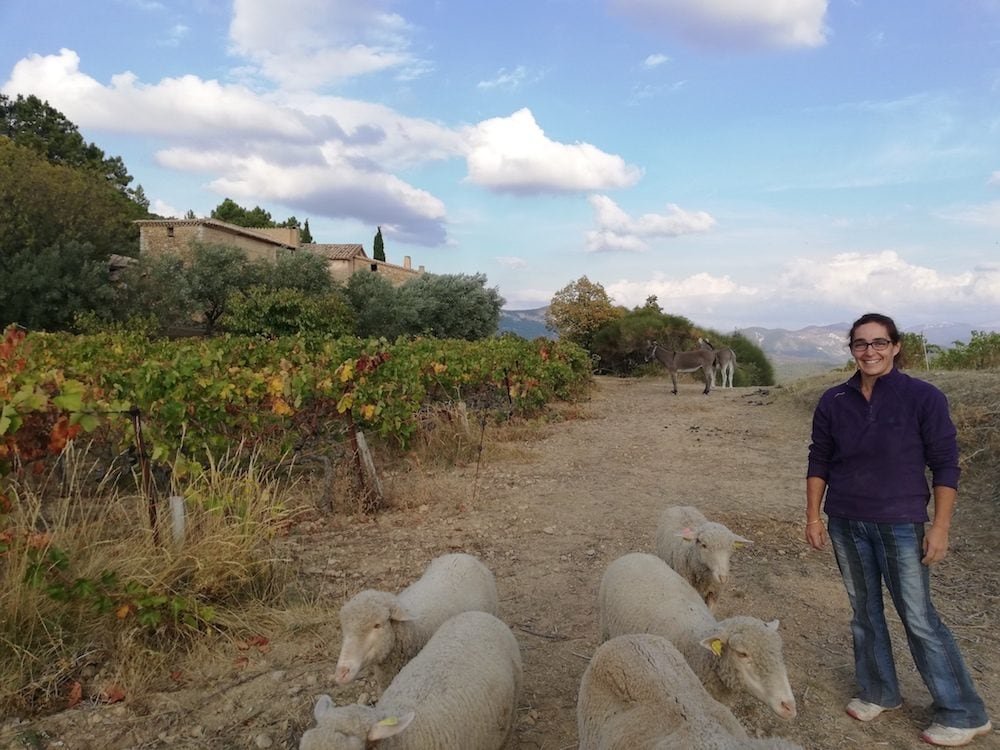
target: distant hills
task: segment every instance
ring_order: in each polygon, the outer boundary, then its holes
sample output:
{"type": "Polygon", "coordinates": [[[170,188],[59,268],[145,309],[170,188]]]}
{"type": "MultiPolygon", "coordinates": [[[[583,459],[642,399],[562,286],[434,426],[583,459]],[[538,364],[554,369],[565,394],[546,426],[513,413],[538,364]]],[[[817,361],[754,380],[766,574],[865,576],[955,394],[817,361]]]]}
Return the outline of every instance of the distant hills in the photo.
{"type": "Polygon", "coordinates": [[[544,316],[548,306],[539,308],[523,310],[501,310],[499,325],[499,332],[511,332],[530,340],[539,337],[555,338],[555,334],[546,328],[544,316]]]}
{"type": "MultiPolygon", "coordinates": [[[[737,330],[761,348],[774,365],[780,381],[846,364],[850,358],[846,345],[846,335],[851,323],[841,322],[823,326],[810,326],[795,330],[750,327],[737,330]]],[[[530,339],[541,337],[554,338],[554,334],[545,327],[544,317],[547,307],[526,310],[502,310],[499,326],[501,332],[509,331],[530,339]]],[[[957,341],[969,342],[972,330],[996,330],[999,326],[986,324],[977,326],[963,323],[942,322],[914,328],[911,332],[922,333],[928,342],[948,349],[957,341]]]]}

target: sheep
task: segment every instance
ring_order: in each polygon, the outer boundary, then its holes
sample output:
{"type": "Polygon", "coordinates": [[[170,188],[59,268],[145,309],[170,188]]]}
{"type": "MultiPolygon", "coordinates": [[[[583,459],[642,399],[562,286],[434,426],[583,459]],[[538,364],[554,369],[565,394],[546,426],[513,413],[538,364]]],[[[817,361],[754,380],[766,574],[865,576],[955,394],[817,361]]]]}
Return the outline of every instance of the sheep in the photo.
{"type": "Polygon", "coordinates": [[[656,533],[656,554],[681,575],[696,589],[709,607],[713,608],[728,579],[730,567],[730,557],[732,550],[746,544],[753,544],[750,540],[736,534],[720,523],[709,522],[697,508],[690,506],[673,506],[665,509],[660,517],[656,533]]]}
{"type": "Polygon", "coordinates": [[[492,614],[470,611],[457,614],[442,624],[419,653],[400,670],[374,707],[358,704],[336,707],[328,695],[320,696],[314,708],[316,727],[306,730],[300,741],[299,750],[362,750],[377,742],[387,750],[424,750],[460,748],[464,750],[499,750],[507,745],[512,734],[522,679],[522,661],[517,641],[509,628],[492,614]]]}
{"type": "Polygon", "coordinates": [[[630,553],[612,562],[603,575],[599,592],[600,631],[602,640],[629,633],[651,633],[668,638],[685,657],[689,665],[713,697],[724,702],[733,702],[736,692],[742,688],[767,705],[780,717],[791,720],[796,714],[795,699],[788,681],[777,620],[767,623],[753,617],[739,616],[717,621],[696,591],[681,576],[658,557],[643,553],[630,553]]]}
{"type": "Polygon", "coordinates": [[[445,620],[459,612],[477,610],[496,615],[500,612],[494,576],[482,562],[472,555],[457,553],[440,556],[431,562],[421,578],[397,594],[373,590],[362,591],[346,602],[340,612],[342,643],[335,673],[335,683],[342,685],[352,682],[363,668],[370,667],[380,688],[384,688],[408,660],[414,656],[445,620]]]}
{"type": "Polygon", "coordinates": [[[579,750],[667,750],[674,747],[692,750],[802,750],[800,746],[779,738],[751,739],[730,710],[710,696],[676,647],[664,637],[648,634],[632,634],[619,636],[607,641],[596,650],[581,680],[577,705],[579,750]]]}

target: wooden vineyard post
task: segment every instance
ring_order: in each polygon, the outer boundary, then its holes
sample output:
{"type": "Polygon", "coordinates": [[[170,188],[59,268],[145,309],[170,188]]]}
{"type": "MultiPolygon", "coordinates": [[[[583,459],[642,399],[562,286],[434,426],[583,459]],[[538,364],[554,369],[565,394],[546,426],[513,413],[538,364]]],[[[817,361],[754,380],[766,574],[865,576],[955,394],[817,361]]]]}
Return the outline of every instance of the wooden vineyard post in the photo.
{"type": "Polygon", "coordinates": [[[138,407],[134,407],[128,412],[132,418],[141,471],[141,490],[147,501],[147,507],[150,526],[154,543],[159,545],[159,533],[157,519],[157,511],[155,493],[155,487],[152,480],[152,476],[143,436],[141,421],[141,413],[138,407]]]}
{"type": "Polygon", "coordinates": [[[376,471],[372,456],[363,433],[357,429],[350,411],[344,412],[348,425],[351,444],[364,496],[363,505],[365,512],[375,512],[381,509],[384,499],[382,486],[376,471]]]}

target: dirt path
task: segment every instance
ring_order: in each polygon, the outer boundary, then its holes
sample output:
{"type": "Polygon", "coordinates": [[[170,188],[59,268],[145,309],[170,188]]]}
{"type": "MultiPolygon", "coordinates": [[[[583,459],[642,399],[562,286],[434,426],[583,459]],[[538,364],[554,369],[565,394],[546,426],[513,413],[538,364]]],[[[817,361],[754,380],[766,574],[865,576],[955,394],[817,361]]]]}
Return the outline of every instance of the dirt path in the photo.
{"type": "MultiPolygon", "coordinates": [[[[306,600],[277,622],[260,624],[270,643],[204,655],[202,670],[189,667],[177,689],[116,706],[81,708],[17,729],[39,733],[37,747],[92,748],[293,748],[309,721],[315,695],[328,691],[337,703],[354,700],[370,688],[364,684],[336,689],[331,678],[340,641],[336,613],[343,600],[363,587],[397,590],[417,577],[430,558],[449,551],[467,551],[481,556],[497,575],[503,619],[512,626],[522,648],[526,677],[514,747],[543,750],[576,748],[575,703],[580,678],[597,643],[596,590],[606,564],[628,551],[650,551],[658,512],[667,505],[692,504],[756,543],[734,554],[733,582],[718,606],[718,615],[746,614],[780,621],[791,683],[798,700],[799,718],[783,723],[758,703],[741,703],[735,709],[752,733],[781,735],[814,750],[849,748],[918,748],[917,732],[929,719],[929,698],[913,668],[898,622],[892,621],[906,707],[866,726],[842,713],[853,689],[848,607],[831,554],[808,551],[802,540],[803,478],[809,413],[776,390],[744,389],[716,390],[707,398],[690,382],[674,397],[663,380],[599,379],[592,398],[578,410],[581,417],[546,426],[540,439],[492,451],[478,473],[473,465],[415,481],[412,474],[386,477],[401,506],[369,522],[322,519],[297,527],[286,543],[290,570],[296,570],[306,600]]],[[[1000,656],[995,642],[996,591],[980,596],[969,582],[983,565],[995,566],[996,531],[961,513],[955,523],[952,556],[934,572],[938,607],[956,634],[993,716],[1000,717],[1000,656]]],[[[1000,734],[979,741],[978,747],[1000,747],[1000,734]]]]}

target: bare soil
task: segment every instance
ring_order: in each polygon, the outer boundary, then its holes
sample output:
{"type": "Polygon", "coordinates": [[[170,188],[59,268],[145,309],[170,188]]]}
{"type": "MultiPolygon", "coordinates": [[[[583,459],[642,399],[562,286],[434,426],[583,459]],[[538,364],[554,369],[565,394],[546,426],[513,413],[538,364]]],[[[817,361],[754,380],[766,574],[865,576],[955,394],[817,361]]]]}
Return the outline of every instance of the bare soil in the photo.
{"type": "MultiPolygon", "coordinates": [[[[371,684],[335,687],[332,677],[339,647],[338,610],[345,599],[365,587],[396,591],[415,579],[433,557],[454,550],[479,555],[497,575],[502,617],[517,634],[526,674],[513,748],[567,750],[576,747],[575,706],[579,680],[597,643],[596,591],[606,564],[628,551],[652,551],[656,521],[663,506],[690,503],[756,543],[734,554],[733,580],[717,606],[718,617],[740,614],[780,620],[790,679],[798,701],[799,717],[786,723],[749,698],[734,709],[753,735],[781,735],[813,750],[924,747],[917,734],[930,719],[929,697],[913,667],[899,623],[890,611],[905,707],[862,725],[842,711],[854,691],[848,605],[831,552],[812,552],[803,541],[804,476],[810,413],[780,388],[717,389],[705,397],[695,382],[684,383],[676,397],[664,379],[597,379],[591,398],[521,443],[491,444],[481,464],[436,471],[418,467],[385,472],[395,507],[374,517],[319,514],[294,526],[282,549],[300,596],[287,612],[259,623],[261,639],[221,643],[173,673],[168,690],[108,706],[88,702],[57,715],[0,729],[0,747],[93,749],[158,748],[293,748],[309,724],[316,695],[326,692],[338,703],[371,699],[371,684]]],[[[1000,652],[997,648],[997,518],[995,498],[964,496],[954,524],[950,557],[934,568],[932,583],[939,610],[957,638],[993,717],[1000,717],[1000,652]]],[[[978,739],[976,747],[1000,748],[1000,733],[978,739]]]]}

